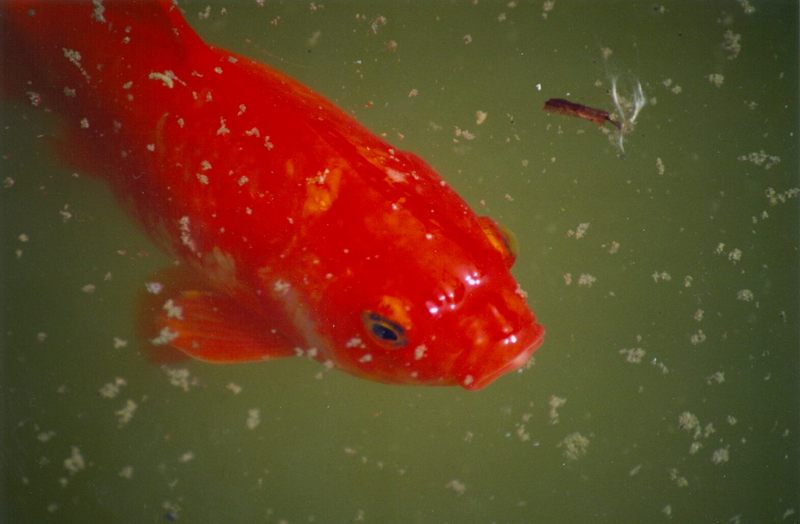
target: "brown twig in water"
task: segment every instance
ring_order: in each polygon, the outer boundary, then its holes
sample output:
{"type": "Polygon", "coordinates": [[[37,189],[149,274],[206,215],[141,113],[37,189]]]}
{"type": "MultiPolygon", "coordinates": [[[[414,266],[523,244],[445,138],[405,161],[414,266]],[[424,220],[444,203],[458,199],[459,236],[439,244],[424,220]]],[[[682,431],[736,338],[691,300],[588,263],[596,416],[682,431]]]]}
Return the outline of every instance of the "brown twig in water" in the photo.
{"type": "Polygon", "coordinates": [[[607,122],[610,123],[618,129],[622,129],[620,123],[611,119],[609,113],[603,110],[593,108],[563,99],[557,98],[553,98],[546,101],[543,110],[549,112],[572,116],[584,119],[592,122],[601,127],[607,122]]]}

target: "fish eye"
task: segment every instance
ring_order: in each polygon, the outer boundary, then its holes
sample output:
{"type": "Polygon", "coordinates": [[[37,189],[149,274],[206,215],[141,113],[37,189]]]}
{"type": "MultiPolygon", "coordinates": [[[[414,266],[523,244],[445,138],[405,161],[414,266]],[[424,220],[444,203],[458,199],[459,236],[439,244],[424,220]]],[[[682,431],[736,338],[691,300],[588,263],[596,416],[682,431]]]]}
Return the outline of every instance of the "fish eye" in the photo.
{"type": "Polygon", "coordinates": [[[389,349],[395,349],[400,348],[406,345],[407,341],[404,328],[395,322],[373,312],[367,311],[362,314],[362,319],[366,329],[373,339],[380,345],[389,349]]]}
{"type": "Polygon", "coordinates": [[[494,221],[490,217],[480,216],[478,219],[482,229],[493,247],[500,252],[508,267],[512,266],[516,258],[518,252],[516,239],[509,229],[494,221]]]}

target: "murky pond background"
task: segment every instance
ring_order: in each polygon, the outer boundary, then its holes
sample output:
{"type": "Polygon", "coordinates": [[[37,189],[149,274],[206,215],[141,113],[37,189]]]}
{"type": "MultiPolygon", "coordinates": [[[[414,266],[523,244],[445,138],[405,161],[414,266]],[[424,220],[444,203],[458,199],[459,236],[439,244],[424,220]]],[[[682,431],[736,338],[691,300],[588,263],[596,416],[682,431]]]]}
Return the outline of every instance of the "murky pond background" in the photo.
{"type": "Polygon", "coordinates": [[[62,164],[49,143],[57,128],[50,116],[26,104],[3,102],[0,153],[2,209],[2,432],[0,520],[11,522],[354,522],[800,522],[800,388],[798,324],[798,88],[797,3],[786,1],[673,2],[513,1],[250,2],[181,2],[191,22],[206,39],[276,66],[328,96],[397,146],[427,158],[477,209],[498,219],[516,233],[521,251],[514,270],[548,332],[532,366],[481,391],[386,386],[351,377],[298,358],[236,367],[186,361],[160,368],[143,358],[136,328],[135,302],[149,276],[170,262],[118,208],[103,184],[62,164]],[[626,157],[590,122],[541,112],[545,99],[558,96],[611,111],[610,80],[615,76],[627,87],[640,80],[648,103],[625,144],[626,157]]]}

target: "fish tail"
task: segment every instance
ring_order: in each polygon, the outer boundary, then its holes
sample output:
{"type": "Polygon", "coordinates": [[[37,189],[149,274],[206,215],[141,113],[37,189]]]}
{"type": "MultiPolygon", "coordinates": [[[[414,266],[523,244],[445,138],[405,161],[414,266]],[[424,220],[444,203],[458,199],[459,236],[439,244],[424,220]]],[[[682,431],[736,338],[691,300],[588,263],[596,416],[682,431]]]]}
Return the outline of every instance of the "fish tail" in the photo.
{"type": "Polygon", "coordinates": [[[179,9],[168,0],[77,0],[73,1],[31,0],[0,0],[0,95],[19,104],[45,110],[59,116],[61,127],[53,145],[62,161],[73,169],[104,175],[100,159],[107,157],[115,127],[152,101],[143,96],[133,99],[132,91],[148,82],[148,72],[159,71],[161,75],[185,62],[196,46],[206,45],[184,19],[179,9]],[[126,96],[133,100],[125,106],[126,96]]]}
{"type": "Polygon", "coordinates": [[[12,0],[0,2],[0,52],[2,72],[2,94],[7,97],[32,97],[35,92],[37,102],[58,105],[70,97],[93,96],[113,79],[112,74],[119,76],[136,61],[145,61],[156,51],[166,62],[180,59],[192,45],[202,43],[199,37],[183,18],[178,8],[168,0],[109,0],[87,1],[12,0]],[[127,57],[124,63],[119,58],[123,56],[127,57]]]}

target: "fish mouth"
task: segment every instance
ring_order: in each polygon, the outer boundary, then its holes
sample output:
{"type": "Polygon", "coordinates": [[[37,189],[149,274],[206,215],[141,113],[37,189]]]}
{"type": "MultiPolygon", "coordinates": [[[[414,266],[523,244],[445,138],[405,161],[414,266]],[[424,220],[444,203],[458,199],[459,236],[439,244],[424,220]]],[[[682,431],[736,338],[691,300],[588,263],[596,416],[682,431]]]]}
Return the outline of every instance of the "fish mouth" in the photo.
{"type": "Polygon", "coordinates": [[[498,367],[487,369],[483,369],[479,372],[468,373],[464,375],[460,383],[465,389],[473,391],[482,389],[504,374],[517,370],[525,365],[533,354],[543,343],[545,331],[544,327],[536,323],[531,330],[532,335],[531,340],[517,355],[498,367]]]}

